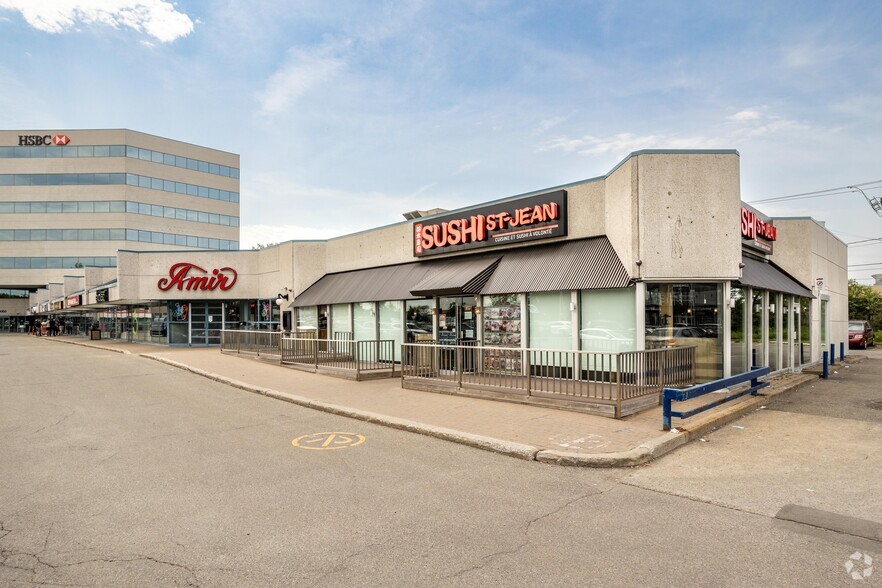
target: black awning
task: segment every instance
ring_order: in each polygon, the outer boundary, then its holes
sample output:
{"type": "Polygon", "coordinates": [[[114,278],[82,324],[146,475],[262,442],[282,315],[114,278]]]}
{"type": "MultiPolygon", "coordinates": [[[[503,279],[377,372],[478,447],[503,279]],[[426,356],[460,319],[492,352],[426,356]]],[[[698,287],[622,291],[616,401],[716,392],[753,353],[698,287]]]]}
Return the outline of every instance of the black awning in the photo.
{"type": "Polygon", "coordinates": [[[499,263],[500,256],[488,257],[483,256],[477,258],[471,257],[427,264],[429,271],[426,277],[411,289],[411,293],[415,296],[435,296],[469,294],[479,294],[499,263]]]}
{"type": "Polygon", "coordinates": [[[741,279],[737,281],[742,285],[808,298],[815,298],[810,289],[804,286],[774,264],[768,261],[762,261],[752,257],[743,256],[742,261],[744,265],[741,279]]]}
{"type": "Polygon", "coordinates": [[[465,294],[496,294],[627,287],[632,280],[606,237],[593,238],[477,255],[467,255],[449,259],[418,262],[343,272],[325,275],[294,299],[292,306],[297,307],[345,303],[419,299],[434,296],[465,294]]]}
{"type": "Polygon", "coordinates": [[[577,241],[568,241],[545,246],[524,248],[505,253],[500,263],[482,290],[481,294],[499,294],[590,289],[623,288],[630,285],[630,276],[607,238],[603,236],[577,241]]]}

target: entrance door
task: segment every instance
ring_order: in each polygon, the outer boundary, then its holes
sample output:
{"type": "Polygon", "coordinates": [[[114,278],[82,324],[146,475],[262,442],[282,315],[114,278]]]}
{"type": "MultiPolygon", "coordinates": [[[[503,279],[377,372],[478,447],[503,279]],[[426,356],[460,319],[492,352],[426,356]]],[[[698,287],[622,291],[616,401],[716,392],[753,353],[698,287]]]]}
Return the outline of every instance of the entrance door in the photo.
{"type": "Polygon", "coordinates": [[[477,341],[477,318],[476,314],[477,302],[475,296],[465,296],[461,297],[439,297],[439,306],[438,339],[441,344],[459,345],[477,341]]]}
{"type": "Polygon", "coordinates": [[[191,345],[220,345],[221,339],[221,331],[223,327],[223,306],[221,302],[198,303],[195,302],[191,304],[191,345]]]}

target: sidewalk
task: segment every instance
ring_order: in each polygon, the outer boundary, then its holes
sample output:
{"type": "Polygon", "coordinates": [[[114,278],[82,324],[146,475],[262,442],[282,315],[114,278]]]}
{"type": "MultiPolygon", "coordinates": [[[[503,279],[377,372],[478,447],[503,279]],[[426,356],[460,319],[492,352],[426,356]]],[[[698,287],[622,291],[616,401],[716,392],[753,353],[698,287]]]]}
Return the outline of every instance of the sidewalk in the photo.
{"type": "MultiPolygon", "coordinates": [[[[768,398],[817,379],[811,374],[788,374],[774,379],[759,397],[746,396],[686,420],[674,420],[675,431],[663,432],[660,406],[620,420],[559,410],[497,401],[401,389],[399,378],[359,382],[304,372],[246,356],[223,354],[216,348],[175,348],[115,341],[94,342],[74,337],[56,337],[43,340],[73,344],[140,356],[184,369],[242,389],[319,410],[444,439],[521,458],[555,464],[596,467],[625,467],[647,462],[765,404],[768,398]]],[[[714,399],[714,394],[696,400],[698,406],[714,399]]],[[[690,402],[677,405],[688,409],[690,402]]]]}

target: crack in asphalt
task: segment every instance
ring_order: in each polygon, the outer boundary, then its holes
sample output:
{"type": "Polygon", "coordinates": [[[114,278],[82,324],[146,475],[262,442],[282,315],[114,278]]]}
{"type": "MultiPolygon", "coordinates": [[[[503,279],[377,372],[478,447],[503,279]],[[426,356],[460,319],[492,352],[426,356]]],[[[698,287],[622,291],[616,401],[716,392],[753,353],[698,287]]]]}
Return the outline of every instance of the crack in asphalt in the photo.
{"type": "Polygon", "coordinates": [[[311,583],[314,585],[322,585],[323,581],[336,574],[343,571],[348,567],[348,563],[355,558],[376,547],[382,547],[391,543],[391,539],[383,542],[372,543],[368,545],[356,552],[346,555],[341,562],[311,583]]]}
{"type": "Polygon", "coordinates": [[[60,424],[66,420],[75,413],[73,412],[69,412],[63,417],[57,421],[53,423],[44,426],[32,432],[32,434],[36,434],[41,432],[46,429],[54,427],[60,424]]]}
{"type": "MultiPolygon", "coordinates": [[[[35,553],[24,551],[19,551],[0,549],[0,568],[4,568],[30,572],[32,584],[56,586],[83,586],[79,584],[70,584],[40,580],[36,577],[41,573],[46,572],[46,568],[55,571],[65,568],[70,568],[90,563],[102,563],[111,564],[141,561],[145,561],[160,565],[168,566],[186,571],[189,575],[186,582],[186,586],[199,587],[201,583],[197,571],[185,565],[146,555],[132,554],[112,558],[104,557],[98,557],[67,563],[52,563],[44,559],[54,528],[54,522],[49,527],[40,550],[35,553]]],[[[14,530],[5,528],[5,522],[0,522],[0,539],[7,537],[14,530]]],[[[57,557],[65,552],[56,552],[57,557]]]]}
{"type": "Polygon", "coordinates": [[[522,533],[523,537],[523,541],[517,546],[513,548],[496,551],[482,557],[480,563],[458,571],[456,573],[441,577],[442,581],[460,577],[466,574],[483,568],[490,564],[493,559],[501,556],[517,554],[529,545],[531,541],[528,535],[533,525],[560,512],[578,502],[588,498],[600,496],[613,490],[616,486],[612,486],[606,489],[587,493],[581,495],[548,512],[528,520],[526,525],[522,533]]]}

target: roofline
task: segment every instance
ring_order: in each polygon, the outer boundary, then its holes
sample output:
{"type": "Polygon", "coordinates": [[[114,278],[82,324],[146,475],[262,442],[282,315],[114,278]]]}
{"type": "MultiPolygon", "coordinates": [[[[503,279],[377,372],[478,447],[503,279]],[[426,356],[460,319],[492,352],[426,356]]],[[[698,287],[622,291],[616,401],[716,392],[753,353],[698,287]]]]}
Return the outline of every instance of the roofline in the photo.
{"type": "MultiPolygon", "coordinates": [[[[421,218],[418,220],[430,219],[438,216],[447,215],[480,207],[504,202],[521,198],[538,195],[579,185],[604,180],[610,176],[630,159],[643,155],[735,155],[740,157],[740,153],[734,149],[646,149],[632,152],[624,158],[606,174],[555,186],[504,197],[430,215],[421,218]]],[[[328,242],[399,225],[414,222],[414,218],[337,236],[324,240],[317,240],[308,242],[328,242]]],[[[283,242],[305,242],[297,239],[283,242]]]]}
{"type": "MultiPolygon", "coordinates": [[[[82,131],[89,132],[120,132],[118,131],[136,133],[164,140],[177,142],[234,156],[241,158],[240,154],[235,152],[227,151],[199,144],[187,142],[182,140],[128,128],[57,128],[52,132],[78,132],[82,131]]],[[[30,131],[45,131],[49,129],[0,129],[0,132],[17,132],[26,133],[30,131]]]]}
{"type": "Polygon", "coordinates": [[[771,217],[773,221],[776,220],[806,220],[810,221],[814,223],[823,230],[839,242],[847,247],[849,245],[833,233],[834,232],[828,228],[818,220],[810,216],[798,216],[794,217],[771,217]]]}

